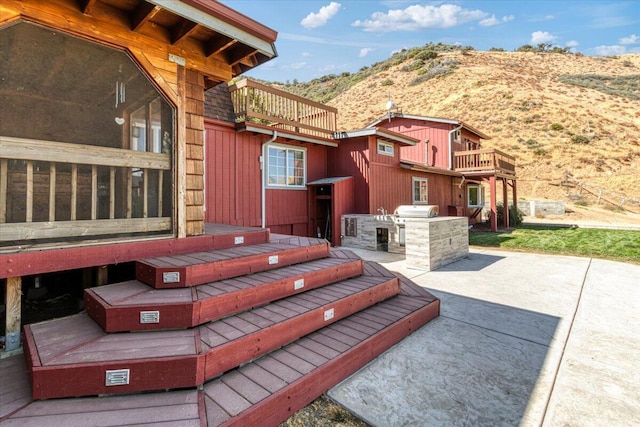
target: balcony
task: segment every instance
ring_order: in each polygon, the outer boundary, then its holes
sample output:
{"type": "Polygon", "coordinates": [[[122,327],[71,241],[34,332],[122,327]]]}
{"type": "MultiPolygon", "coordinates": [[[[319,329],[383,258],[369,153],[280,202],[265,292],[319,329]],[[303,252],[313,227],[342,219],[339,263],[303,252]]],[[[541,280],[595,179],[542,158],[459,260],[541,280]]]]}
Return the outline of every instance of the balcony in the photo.
{"type": "Polygon", "coordinates": [[[515,157],[494,149],[479,149],[481,150],[461,151],[454,152],[454,170],[461,172],[481,172],[494,173],[507,176],[515,176],[515,157]]]}
{"type": "Polygon", "coordinates": [[[336,131],[337,125],[337,109],[286,92],[251,80],[245,79],[229,87],[236,122],[251,122],[269,126],[275,129],[295,132],[316,137],[330,139],[336,131]]]}

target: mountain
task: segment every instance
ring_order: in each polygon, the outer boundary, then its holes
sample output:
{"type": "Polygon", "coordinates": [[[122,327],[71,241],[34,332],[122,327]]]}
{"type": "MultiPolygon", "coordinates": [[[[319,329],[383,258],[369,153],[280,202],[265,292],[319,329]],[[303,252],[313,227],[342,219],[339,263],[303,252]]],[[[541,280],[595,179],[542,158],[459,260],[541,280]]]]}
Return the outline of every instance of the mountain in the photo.
{"type": "Polygon", "coordinates": [[[496,148],[517,157],[518,196],[528,199],[563,199],[585,204],[595,204],[598,193],[601,198],[635,211],[640,211],[640,55],[633,54],[605,57],[596,57],[536,50],[525,52],[479,52],[471,48],[441,49],[433,45],[398,52],[387,60],[362,69],[358,73],[327,76],[304,83],[274,84],[284,89],[338,108],[338,130],[359,129],[385,114],[385,105],[390,96],[404,114],[409,114],[459,119],[475,127],[492,138],[483,142],[483,148],[496,148]],[[559,186],[562,181],[582,184],[582,192],[579,186],[559,186]]]}

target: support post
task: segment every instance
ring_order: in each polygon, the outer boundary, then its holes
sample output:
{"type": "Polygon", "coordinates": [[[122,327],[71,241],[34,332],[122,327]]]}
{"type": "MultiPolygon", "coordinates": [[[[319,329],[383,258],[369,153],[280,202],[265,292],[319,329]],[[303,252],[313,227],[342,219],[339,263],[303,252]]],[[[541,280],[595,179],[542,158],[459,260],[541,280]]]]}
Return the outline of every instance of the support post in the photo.
{"type": "Polygon", "coordinates": [[[10,277],[6,279],[5,299],[6,305],[6,338],[5,351],[11,351],[20,348],[21,342],[20,338],[21,318],[21,310],[22,282],[21,277],[10,277]]]}
{"type": "Polygon", "coordinates": [[[517,182],[514,178],[512,181],[512,195],[514,207],[516,212],[518,212],[518,206],[517,191],[516,182],[517,182]]]}
{"type": "Polygon", "coordinates": [[[490,214],[491,230],[493,232],[497,232],[497,204],[496,197],[497,199],[496,190],[496,176],[491,176],[489,180],[490,184],[490,202],[491,216],[490,214]]]}
{"type": "Polygon", "coordinates": [[[509,216],[508,195],[507,182],[508,182],[506,178],[502,178],[503,205],[503,225],[505,229],[508,229],[510,224],[509,225],[510,214],[509,216]]]}

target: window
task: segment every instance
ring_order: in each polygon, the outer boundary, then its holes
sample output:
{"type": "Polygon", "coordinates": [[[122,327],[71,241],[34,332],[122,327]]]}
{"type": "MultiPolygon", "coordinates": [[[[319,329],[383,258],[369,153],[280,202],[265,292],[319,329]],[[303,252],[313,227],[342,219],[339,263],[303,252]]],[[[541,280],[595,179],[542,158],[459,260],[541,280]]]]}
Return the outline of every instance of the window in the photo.
{"type": "Polygon", "coordinates": [[[272,145],[268,146],[267,161],[267,184],[270,186],[293,187],[304,188],[306,176],[306,161],[305,157],[306,151],[302,149],[284,146],[272,145]]]}
{"type": "Polygon", "coordinates": [[[380,154],[389,156],[393,156],[394,154],[394,146],[393,144],[384,142],[379,140],[377,143],[377,152],[380,154]]]}
{"type": "Polygon", "coordinates": [[[467,201],[468,207],[473,208],[478,208],[484,206],[484,187],[477,184],[469,184],[467,187],[467,201]]]}
{"type": "Polygon", "coordinates": [[[425,178],[419,178],[416,177],[412,178],[413,188],[413,203],[415,204],[428,203],[428,180],[425,178]]]}

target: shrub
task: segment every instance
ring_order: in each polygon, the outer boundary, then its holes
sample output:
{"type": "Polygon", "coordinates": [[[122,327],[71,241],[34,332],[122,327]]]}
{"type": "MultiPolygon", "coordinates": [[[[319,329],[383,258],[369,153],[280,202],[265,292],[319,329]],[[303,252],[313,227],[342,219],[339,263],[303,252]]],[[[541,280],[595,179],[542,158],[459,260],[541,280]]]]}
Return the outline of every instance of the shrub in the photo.
{"type": "Polygon", "coordinates": [[[587,137],[582,135],[574,134],[571,138],[571,142],[577,144],[588,144],[590,141],[591,140],[587,137]]]}
{"type": "Polygon", "coordinates": [[[528,146],[533,147],[538,146],[538,144],[537,140],[531,138],[525,141],[525,142],[528,146]]]}
{"type": "MultiPolygon", "coordinates": [[[[511,204],[509,207],[509,221],[510,227],[514,227],[522,224],[523,215],[511,204]]],[[[497,222],[499,226],[504,223],[504,208],[503,204],[497,204],[497,222]]]]}
{"type": "Polygon", "coordinates": [[[553,123],[550,127],[551,130],[556,131],[560,131],[564,129],[564,126],[558,123],[553,123]]]}
{"type": "Polygon", "coordinates": [[[543,156],[549,153],[547,151],[543,148],[536,148],[533,152],[534,155],[543,156]]]}
{"type": "Polygon", "coordinates": [[[492,47],[488,50],[491,52],[505,52],[505,49],[504,48],[492,47]]]}
{"type": "Polygon", "coordinates": [[[428,60],[435,59],[438,55],[438,53],[434,50],[430,49],[426,49],[417,54],[415,57],[418,60],[426,61],[428,60]]]}
{"type": "Polygon", "coordinates": [[[393,80],[389,78],[387,78],[380,83],[383,86],[389,86],[394,84],[393,80]]]}

